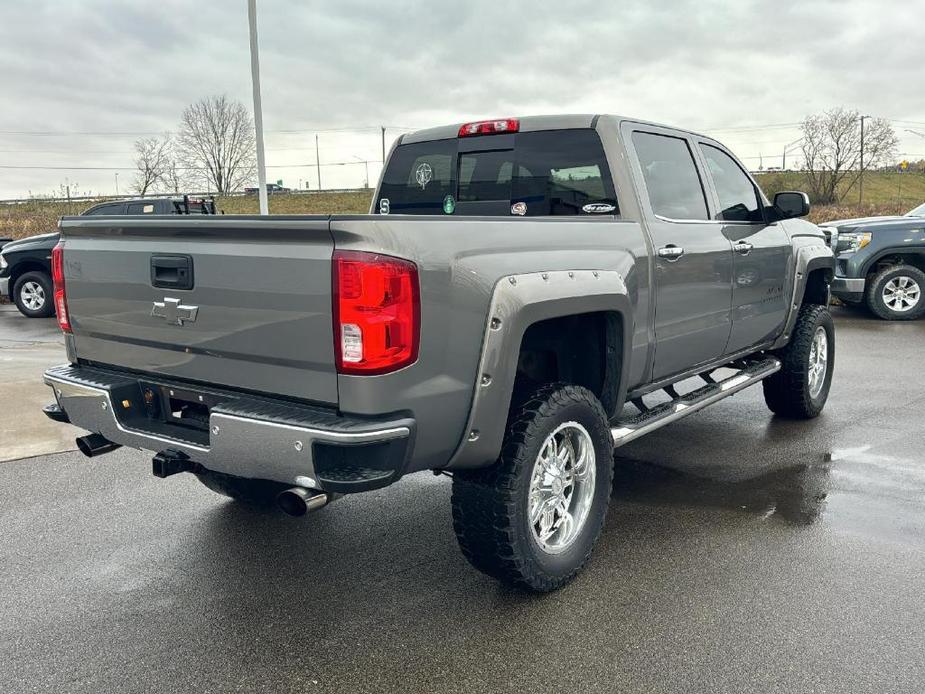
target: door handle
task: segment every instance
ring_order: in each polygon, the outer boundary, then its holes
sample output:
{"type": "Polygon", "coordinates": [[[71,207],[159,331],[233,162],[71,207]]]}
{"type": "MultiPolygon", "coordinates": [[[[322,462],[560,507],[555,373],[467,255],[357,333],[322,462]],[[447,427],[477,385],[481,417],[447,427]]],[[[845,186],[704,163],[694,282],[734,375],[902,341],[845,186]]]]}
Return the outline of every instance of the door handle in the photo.
{"type": "Polygon", "coordinates": [[[670,262],[675,262],[683,256],[684,252],[684,248],[672,244],[666,246],[661,248],[657,251],[658,256],[670,262]]]}
{"type": "Polygon", "coordinates": [[[733,245],[734,251],[742,255],[746,255],[753,249],[753,245],[749,243],[743,241],[739,241],[733,245]]]}

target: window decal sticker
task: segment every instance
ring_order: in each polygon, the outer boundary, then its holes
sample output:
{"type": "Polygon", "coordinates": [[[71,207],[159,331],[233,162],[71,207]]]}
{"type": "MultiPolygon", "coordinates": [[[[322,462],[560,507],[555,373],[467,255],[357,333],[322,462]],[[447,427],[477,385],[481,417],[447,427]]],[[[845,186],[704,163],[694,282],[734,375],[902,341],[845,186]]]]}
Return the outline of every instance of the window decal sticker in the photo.
{"type": "Polygon", "coordinates": [[[390,200],[387,198],[381,198],[379,205],[379,213],[382,215],[388,215],[390,212],[390,200]]]}
{"type": "Polygon", "coordinates": [[[415,179],[420,186],[422,190],[426,189],[427,184],[433,180],[433,172],[432,168],[428,163],[424,162],[417,167],[415,174],[415,179]]]}
{"type": "Polygon", "coordinates": [[[592,214],[606,214],[613,213],[616,209],[615,205],[608,203],[596,202],[598,203],[590,203],[583,206],[582,209],[585,213],[592,214]]]}
{"type": "Polygon", "coordinates": [[[443,210],[445,214],[453,214],[456,205],[455,200],[453,196],[448,194],[445,197],[443,201],[443,210]]]}
{"type": "Polygon", "coordinates": [[[526,215],[527,210],[527,206],[525,202],[516,202],[511,207],[511,214],[514,215],[522,216],[526,215]]]}

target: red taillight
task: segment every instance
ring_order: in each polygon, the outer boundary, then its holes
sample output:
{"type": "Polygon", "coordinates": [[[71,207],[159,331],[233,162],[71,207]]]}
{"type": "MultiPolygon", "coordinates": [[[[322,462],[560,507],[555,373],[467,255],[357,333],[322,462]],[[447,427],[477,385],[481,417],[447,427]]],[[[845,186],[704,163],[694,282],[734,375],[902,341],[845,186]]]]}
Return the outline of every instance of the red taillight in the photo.
{"type": "Polygon", "coordinates": [[[375,253],[344,251],[335,251],[333,258],[333,307],[336,363],[338,372],[348,374],[381,374],[396,370],[414,362],[418,355],[420,312],[418,275],[416,265],[409,261],[375,253]]]}
{"type": "Polygon", "coordinates": [[[52,275],[54,290],[54,304],[57,316],[59,327],[65,332],[71,332],[71,328],[67,306],[64,272],[64,251],[63,242],[59,242],[52,250],[52,275]]]}
{"type": "Polygon", "coordinates": [[[496,134],[519,131],[519,119],[498,119],[468,123],[461,126],[459,130],[458,136],[462,137],[491,134],[496,134]]]}

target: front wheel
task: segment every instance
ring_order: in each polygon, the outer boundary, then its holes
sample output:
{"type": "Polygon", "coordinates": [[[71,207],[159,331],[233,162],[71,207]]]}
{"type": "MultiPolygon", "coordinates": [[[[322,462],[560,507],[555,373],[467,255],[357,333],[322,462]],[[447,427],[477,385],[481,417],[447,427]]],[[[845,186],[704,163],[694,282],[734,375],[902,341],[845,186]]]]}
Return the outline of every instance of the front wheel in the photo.
{"type": "Polygon", "coordinates": [[[788,345],[777,353],[781,363],[781,370],[762,381],[766,405],[775,413],[782,416],[800,419],[811,419],[820,414],[828,398],[835,362],[835,341],[834,322],[826,306],[808,304],[801,307],[788,345]]]}
{"type": "Polygon", "coordinates": [[[925,273],[913,266],[901,265],[886,268],[871,278],[868,283],[866,299],[868,306],[874,314],[885,320],[913,320],[925,314],[925,273]]]}
{"type": "Polygon", "coordinates": [[[53,291],[52,279],[44,272],[32,271],[24,274],[16,281],[13,291],[13,298],[17,307],[22,314],[31,318],[49,317],[54,314],[53,291]]]}
{"type": "Polygon", "coordinates": [[[597,398],[584,387],[556,384],[540,388],[511,414],[499,461],[487,469],[454,472],[452,496],[454,527],[463,554],[475,568],[505,582],[539,592],[555,590],[573,578],[585,564],[600,533],[609,503],[613,473],[613,444],[606,414],[597,398]]]}

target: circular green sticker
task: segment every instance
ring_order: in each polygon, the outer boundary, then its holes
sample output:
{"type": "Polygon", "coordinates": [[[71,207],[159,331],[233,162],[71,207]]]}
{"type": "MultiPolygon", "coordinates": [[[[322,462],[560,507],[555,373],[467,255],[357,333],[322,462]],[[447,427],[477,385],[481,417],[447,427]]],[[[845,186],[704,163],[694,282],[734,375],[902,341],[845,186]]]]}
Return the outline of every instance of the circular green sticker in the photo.
{"type": "Polygon", "coordinates": [[[455,210],[455,201],[452,195],[447,194],[443,201],[443,210],[445,214],[452,214],[455,210]]]}

